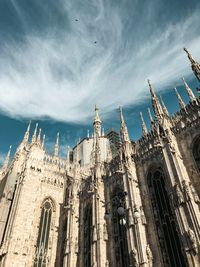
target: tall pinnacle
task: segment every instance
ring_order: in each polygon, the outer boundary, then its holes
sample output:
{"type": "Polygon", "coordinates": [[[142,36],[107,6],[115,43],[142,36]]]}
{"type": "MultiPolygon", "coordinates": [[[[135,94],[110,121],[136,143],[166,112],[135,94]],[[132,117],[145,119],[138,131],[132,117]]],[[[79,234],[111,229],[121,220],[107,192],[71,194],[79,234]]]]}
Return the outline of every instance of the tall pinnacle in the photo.
{"type": "Polygon", "coordinates": [[[95,116],[94,121],[93,123],[95,136],[94,137],[94,142],[95,158],[95,164],[96,176],[99,170],[100,156],[100,142],[99,138],[101,135],[101,121],[99,115],[99,109],[96,104],[95,107],[95,116]]]}
{"type": "Polygon", "coordinates": [[[185,53],[186,52],[189,59],[191,63],[191,67],[197,79],[200,81],[200,64],[194,60],[193,56],[192,56],[186,48],[184,48],[185,53]]]}
{"type": "Polygon", "coordinates": [[[183,76],[182,79],[185,86],[185,88],[187,92],[190,99],[190,101],[192,101],[196,100],[195,96],[192,91],[191,89],[186,82],[183,76]]]}
{"type": "Polygon", "coordinates": [[[166,116],[169,116],[169,113],[166,106],[165,105],[164,101],[163,100],[161,95],[160,98],[163,111],[166,116]]]}
{"type": "Polygon", "coordinates": [[[36,137],[37,133],[38,123],[36,123],[35,129],[33,134],[31,144],[34,144],[36,141],[36,137]]]}
{"type": "Polygon", "coordinates": [[[163,111],[157,96],[156,95],[154,91],[150,80],[148,80],[148,84],[150,89],[151,96],[153,108],[155,113],[156,119],[161,118],[163,115],[163,111]]]}
{"type": "Polygon", "coordinates": [[[11,150],[12,146],[10,145],[9,149],[4,162],[3,167],[2,169],[5,170],[7,169],[9,163],[11,150]]]}
{"type": "Polygon", "coordinates": [[[146,136],[148,133],[148,131],[145,123],[143,117],[142,112],[140,112],[140,116],[142,124],[142,128],[143,136],[146,136]]]}
{"type": "Polygon", "coordinates": [[[54,157],[57,158],[58,158],[59,148],[59,131],[57,134],[56,143],[54,147],[54,157]]]}
{"type": "Polygon", "coordinates": [[[26,131],[24,135],[23,141],[21,141],[25,144],[28,142],[30,131],[31,122],[30,120],[26,131]]]}
{"type": "Polygon", "coordinates": [[[40,141],[41,137],[41,129],[40,127],[37,139],[37,144],[40,145],[41,143],[40,144],[41,140],[40,141]]]}
{"type": "Polygon", "coordinates": [[[154,121],[153,122],[153,118],[149,107],[148,110],[148,111],[150,122],[152,125],[154,121]]]}
{"type": "Polygon", "coordinates": [[[185,104],[181,97],[176,88],[174,88],[176,95],[178,99],[179,105],[181,109],[185,109],[185,104]]]}
{"type": "Polygon", "coordinates": [[[95,105],[95,116],[93,124],[94,128],[95,134],[99,136],[101,135],[101,121],[99,115],[99,107],[98,109],[97,105],[95,105]]]}
{"type": "Polygon", "coordinates": [[[122,111],[122,107],[119,107],[120,119],[120,127],[121,125],[120,129],[121,127],[120,131],[122,140],[122,142],[129,142],[130,144],[130,140],[128,132],[124,119],[122,111]]]}

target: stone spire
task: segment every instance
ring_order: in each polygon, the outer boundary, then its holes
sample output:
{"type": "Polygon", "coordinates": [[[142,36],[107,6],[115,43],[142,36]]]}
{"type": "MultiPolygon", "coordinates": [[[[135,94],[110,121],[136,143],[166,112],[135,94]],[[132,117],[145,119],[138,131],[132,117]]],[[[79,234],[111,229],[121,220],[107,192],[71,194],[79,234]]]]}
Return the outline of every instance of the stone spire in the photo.
{"type": "Polygon", "coordinates": [[[36,123],[35,129],[33,134],[31,144],[37,143],[36,142],[36,137],[37,133],[38,123],[36,123]]]}
{"type": "Polygon", "coordinates": [[[183,76],[182,78],[183,82],[185,86],[185,88],[187,92],[190,99],[190,101],[195,101],[196,99],[196,98],[191,89],[186,82],[183,76]]]}
{"type": "Polygon", "coordinates": [[[163,115],[163,110],[161,106],[157,96],[156,95],[154,91],[150,80],[148,80],[148,84],[150,89],[151,96],[153,108],[155,113],[156,119],[158,119],[162,117],[163,115]]]}
{"type": "Polygon", "coordinates": [[[100,161],[100,145],[99,138],[101,135],[101,121],[99,115],[99,110],[96,104],[95,106],[95,118],[93,123],[95,136],[94,142],[95,148],[95,163],[96,169],[99,165],[100,161]]]}
{"type": "Polygon", "coordinates": [[[154,121],[150,110],[150,108],[148,108],[148,112],[151,125],[152,123],[153,125],[154,121]]]}
{"type": "Polygon", "coordinates": [[[4,162],[2,169],[5,171],[7,168],[9,164],[11,150],[12,146],[10,145],[9,149],[4,162]]]}
{"type": "Polygon", "coordinates": [[[42,149],[44,149],[45,137],[45,133],[43,136],[42,145],[42,149]]]}
{"type": "Polygon", "coordinates": [[[54,147],[54,158],[58,158],[59,148],[59,131],[57,134],[56,143],[54,147]]]}
{"type": "Polygon", "coordinates": [[[101,134],[101,121],[99,115],[99,107],[98,109],[97,105],[95,105],[95,116],[93,124],[94,128],[95,135],[96,134],[98,134],[99,137],[101,134]]]}
{"type": "Polygon", "coordinates": [[[148,132],[145,122],[143,118],[142,112],[140,112],[141,124],[142,122],[142,128],[143,136],[145,136],[149,133],[148,132]]]}
{"type": "Polygon", "coordinates": [[[160,97],[161,103],[164,114],[169,117],[169,113],[166,106],[165,105],[165,104],[163,100],[161,95],[160,97]]]}
{"type": "Polygon", "coordinates": [[[178,99],[179,105],[181,109],[185,109],[185,104],[181,97],[176,88],[174,88],[176,95],[178,99]]]}
{"type": "Polygon", "coordinates": [[[28,141],[30,132],[31,120],[30,120],[26,131],[24,135],[24,137],[22,143],[26,144],[28,141]]]}
{"type": "Polygon", "coordinates": [[[186,48],[184,48],[185,53],[186,52],[189,59],[191,63],[191,67],[197,79],[200,81],[200,64],[194,60],[193,56],[192,56],[186,48]]]}
{"type": "Polygon", "coordinates": [[[124,119],[122,111],[122,107],[119,107],[120,117],[120,127],[121,125],[120,129],[121,137],[122,138],[122,142],[126,142],[130,143],[130,140],[128,132],[124,119]]]}
{"type": "Polygon", "coordinates": [[[40,127],[37,139],[37,145],[41,145],[41,139],[40,141],[41,137],[41,129],[40,127]]]}

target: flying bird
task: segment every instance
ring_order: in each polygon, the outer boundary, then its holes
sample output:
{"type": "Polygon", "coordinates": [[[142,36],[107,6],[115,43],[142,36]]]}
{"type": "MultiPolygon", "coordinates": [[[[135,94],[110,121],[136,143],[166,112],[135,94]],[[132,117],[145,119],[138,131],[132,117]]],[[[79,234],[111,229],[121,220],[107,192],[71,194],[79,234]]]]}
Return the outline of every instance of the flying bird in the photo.
{"type": "Polygon", "coordinates": [[[98,41],[94,41],[94,44],[98,43],[96,42],[98,41]]]}
{"type": "Polygon", "coordinates": [[[75,19],[75,21],[78,21],[78,19],[75,19]]]}

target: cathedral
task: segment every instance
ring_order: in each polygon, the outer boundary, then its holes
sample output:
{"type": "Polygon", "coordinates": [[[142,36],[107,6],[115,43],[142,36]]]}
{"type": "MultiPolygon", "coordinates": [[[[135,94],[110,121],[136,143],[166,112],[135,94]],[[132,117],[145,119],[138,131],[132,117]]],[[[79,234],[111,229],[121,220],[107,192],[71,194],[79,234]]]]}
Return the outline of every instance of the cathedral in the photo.
{"type": "MultiPolygon", "coordinates": [[[[11,162],[9,151],[0,170],[0,267],[181,267],[200,267],[200,105],[200,98],[196,96],[183,78],[184,85],[189,98],[189,103],[185,104],[177,90],[174,91],[181,109],[171,117],[163,101],[159,100],[154,90],[150,80],[148,80],[154,115],[148,109],[151,128],[149,132],[140,112],[143,136],[134,142],[130,140],[128,131],[121,107],[119,111],[120,119],[120,135],[113,130],[104,134],[98,108],[96,105],[93,124],[94,128],[94,134],[79,141],[73,149],[68,149],[65,161],[59,158],[59,133],[56,140],[52,156],[45,149],[45,136],[41,137],[41,130],[36,126],[33,134],[30,139],[30,123],[11,162]]],[[[200,65],[185,48],[184,49],[191,63],[192,69],[196,77],[200,82],[200,65]]]]}

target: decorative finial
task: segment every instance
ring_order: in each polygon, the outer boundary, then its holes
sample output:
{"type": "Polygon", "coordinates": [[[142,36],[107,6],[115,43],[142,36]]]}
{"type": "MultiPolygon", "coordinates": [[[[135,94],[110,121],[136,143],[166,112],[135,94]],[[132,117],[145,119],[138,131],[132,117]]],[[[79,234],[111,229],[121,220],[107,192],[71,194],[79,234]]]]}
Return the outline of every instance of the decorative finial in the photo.
{"type": "Polygon", "coordinates": [[[36,123],[35,130],[34,129],[34,134],[33,134],[31,143],[34,144],[36,141],[36,137],[37,133],[38,123],[36,123]]]}
{"type": "Polygon", "coordinates": [[[185,104],[177,90],[176,87],[174,89],[177,97],[178,99],[179,104],[180,108],[185,110],[185,104]]]}
{"type": "Polygon", "coordinates": [[[186,82],[183,76],[182,78],[183,82],[186,90],[190,99],[190,101],[192,101],[196,100],[196,98],[191,89],[186,82]]]}
{"type": "Polygon", "coordinates": [[[146,136],[148,133],[148,131],[145,123],[143,117],[142,112],[140,112],[140,116],[142,124],[142,128],[143,136],[146,136]]]}
{"type": "Polygon", "coordinates": [[[119,109],[120,116],[120,120],[121,124],[124,124],[124,119],[122,110],[122,106],[120,106],[119,109]]]}

